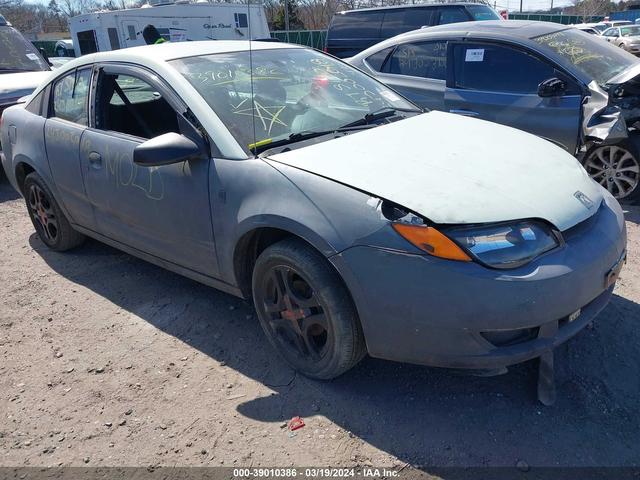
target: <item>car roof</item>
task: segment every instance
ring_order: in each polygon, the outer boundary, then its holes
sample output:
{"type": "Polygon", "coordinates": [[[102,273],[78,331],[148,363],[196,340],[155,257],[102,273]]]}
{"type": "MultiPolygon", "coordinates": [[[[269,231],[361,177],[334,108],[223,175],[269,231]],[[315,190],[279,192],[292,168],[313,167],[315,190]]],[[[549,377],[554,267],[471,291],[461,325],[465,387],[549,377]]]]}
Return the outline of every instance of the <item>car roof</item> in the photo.
{"type": "Polygon", "coordinates": [[[486,21],[475,21],[454,23],[434,26],[408,32],[404,36],[414,35],[451,32],[452,33],[462,33],[471,35],[476,34],[487,34],[501,36],[516,37],[522,40],[529,39],[567,29],[573,27],[557,23],[523,20],[488,20],[486,21]]]}
{"type": "Polygon", "coordinates": [[[299,45],[275,42],[267,42],[240,40],[228,40],[224,41],[212,40],[202,40],[204,41],[180,42],[168,42],[156,45],[148,45],[112,51],[100,52],[86,56],[91,58],[88,63],[116,60],[122,60],[122,57],[128,57],[132,60],[148,59],[150,57],[157,61],[166,61],[181,58],[205,55],[246,51],[285,48],[305,48],[299,45]]]}
{"type": "Polygon", "coordinates": [[[481,5],[488,6],[481,3],[475,2],[456,2],[454,3],[433,3],[427,4],[405,5],[396,5],[381,7],[375,7],[347,10],[336,12],[336,14],[349,14],[361,12],[374,11],[380,11],[397,9],[416,8],[438,8],[450,6],[460,6],[481,5]]]}

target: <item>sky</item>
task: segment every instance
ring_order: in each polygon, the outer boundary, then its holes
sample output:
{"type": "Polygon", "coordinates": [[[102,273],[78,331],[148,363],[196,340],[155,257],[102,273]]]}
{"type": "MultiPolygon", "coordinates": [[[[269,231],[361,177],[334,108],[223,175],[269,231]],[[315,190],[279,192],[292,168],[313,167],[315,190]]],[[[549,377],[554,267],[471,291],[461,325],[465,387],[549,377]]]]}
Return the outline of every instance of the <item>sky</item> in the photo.
{"type": "MultiPolygon", "coordinates": [[[[529,11],[547,9],[551,6],[551,0],[523,0],[523,11],[529,11]]],[[[502,8],[507,7],[509,11],[515,12],[519,11],[520,0],[495,0],[497,7],[502,8]]],[[[570,0],[553,0],[554,7],[559,6],[567,6],[571,4],[570,0]]],[[[48,4],[49,0],[24,0],[30,3],[48,4]]]]}

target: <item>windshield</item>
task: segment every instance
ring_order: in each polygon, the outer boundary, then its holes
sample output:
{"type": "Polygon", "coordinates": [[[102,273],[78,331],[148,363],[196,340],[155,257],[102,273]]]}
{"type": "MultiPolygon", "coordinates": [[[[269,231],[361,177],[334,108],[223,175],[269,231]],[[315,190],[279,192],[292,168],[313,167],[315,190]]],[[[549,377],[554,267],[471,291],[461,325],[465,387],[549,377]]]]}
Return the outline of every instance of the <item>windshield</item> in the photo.
{"type": "Polygon", "coordinates": [[[622,37],[632,36],[636,36],[640,35],[640,26],[631,26],[627,27],[622,27],[620,28],[621,32],[622,37]]]}
{"type": "Polygon", "coordinates": [[[174,60],[170,62],[194,87],[225,124],[242,147],[249,153],[255,142],[283,139],[297,133],[325,131],[338,128],[384,109],[403,109],[418,110],[415,106],[386,87],[358,70],[320,52],[299,48],[288,49],[256,50],[252,52],[253,70],[250,69],[250,56],[248,51],[207,55],[174,60]]]}
{"type": "Polygon", "coordinates": [[[474,20],[478,21],[485,20],[501,20],[500,15],[491,8],[487,6],[483,5],[467,5],[466,8],[472,16],[474,20]]]}
{"type": "Polygon", "coordinates": [[[562,57],[571,63],[574,67],[594,80],[601,86],[605,85],[608,80],[630,67],[637,64],[638,60],[635,56],[600,39],[574,28],[568,29],[533,38],[542,48],[562,57]]]}
{"type": "Polygon", "coordinates": [[[0,73],[10,73],[18,71],[45,71],[50,69],[47,64],[42,58],[33,45],[29,42],[16,30],[8,26],[0,26],[0,73]]]}

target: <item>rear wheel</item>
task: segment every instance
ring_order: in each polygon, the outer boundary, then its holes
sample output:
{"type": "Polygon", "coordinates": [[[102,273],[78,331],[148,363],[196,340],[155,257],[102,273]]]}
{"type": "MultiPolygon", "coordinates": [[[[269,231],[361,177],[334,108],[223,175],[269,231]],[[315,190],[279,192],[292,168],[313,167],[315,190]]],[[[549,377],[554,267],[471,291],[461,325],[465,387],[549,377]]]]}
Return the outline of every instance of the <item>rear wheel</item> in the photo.
{"type": "Polygon", "coordinates": [[[64,251],[79,246],[86,237],[73,229],[58,205],[48,187],[39,175],[34,172],[27,175],[23,187],[28,212],[39,238],[51,249],[57,251],[64,251]]]}
{"type": "Polygon", "coordinates": [[[618,200],[634,201],[640,198],[640,159],[637,135],[627,140],[614,145],[599,145],[594,147],[585,155],[584,166],[590,177],[608,190],[618,200]]]}
{"type": "Polygon", "coordinates": [[[270,342],[287,362],[295,369],[307,376],[319,379],[330,379],[340,375],[357,364],[366,353],[363,335],[357,314],[347,289],[333,268],[323,256],[300,240],[288,238],[269,247],[258,258],[253,273],[252,285],[254,302],[261,325],[270,342]]]}

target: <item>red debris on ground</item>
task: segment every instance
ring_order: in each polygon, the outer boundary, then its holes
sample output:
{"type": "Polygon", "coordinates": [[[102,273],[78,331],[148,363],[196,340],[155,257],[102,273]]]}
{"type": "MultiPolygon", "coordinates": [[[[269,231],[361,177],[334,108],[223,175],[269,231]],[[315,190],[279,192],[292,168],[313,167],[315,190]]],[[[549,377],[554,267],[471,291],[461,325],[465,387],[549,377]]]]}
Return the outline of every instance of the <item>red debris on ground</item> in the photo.
{"type": "Polygon", "coordinates": [[[294,431],[299,429],[305,426],[304,420],[301,417],[297,416],[291,419],[288,424],[288,427],[290,431],[294,431]]]}

